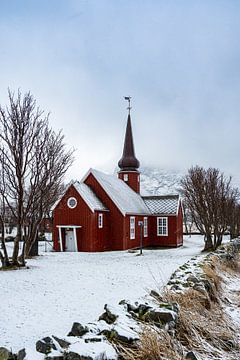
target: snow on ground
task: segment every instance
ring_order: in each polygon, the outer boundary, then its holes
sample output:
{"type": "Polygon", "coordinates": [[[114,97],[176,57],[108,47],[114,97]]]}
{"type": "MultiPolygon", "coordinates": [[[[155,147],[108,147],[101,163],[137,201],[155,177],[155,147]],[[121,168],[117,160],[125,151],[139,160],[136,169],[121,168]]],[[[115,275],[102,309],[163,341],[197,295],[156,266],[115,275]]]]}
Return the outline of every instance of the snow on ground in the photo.
{"type": "Polygon", "coordinates": [[[15,351],[25,347],[34,347],[37,340],[48,335],[64,336],[69,332],[74,321],[85,323],[96,320],[103,311],[104,304],[116,305],[121,299],[128,299],[134,301],[146,295],[149,290],[161,288],[169,279],[172,273],[181,265],[201,251],[203,247],[203,236],[193,236],[184,238],[184,246],[174,249],[144,250],[144,255],[140,256],[124,251],[97,253],[63,253],[45,252],[45,246],[41,247],[41,256],[28,261],[29,269],[0,272],[0,346],[5,346],[15,351]]]}

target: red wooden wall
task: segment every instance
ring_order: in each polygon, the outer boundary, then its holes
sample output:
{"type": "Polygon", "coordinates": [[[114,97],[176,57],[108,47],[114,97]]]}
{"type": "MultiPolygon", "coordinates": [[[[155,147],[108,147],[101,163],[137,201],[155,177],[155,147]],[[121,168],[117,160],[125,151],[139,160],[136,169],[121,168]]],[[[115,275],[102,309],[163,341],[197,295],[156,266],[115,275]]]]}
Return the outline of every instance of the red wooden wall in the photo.
{"type": "Polygon", "coordinates": [[[107,218],[107,223],[108,233],[107,231],[105,250],[123,250],[124,227],[124,217],[117,207],[112,201],[105,191],[91,173],[90,173],[88,177],[84,181],[87,185],[91,187],[93,191],[97,194],[98,198],[102,201],[109,211],[107,218]]]}

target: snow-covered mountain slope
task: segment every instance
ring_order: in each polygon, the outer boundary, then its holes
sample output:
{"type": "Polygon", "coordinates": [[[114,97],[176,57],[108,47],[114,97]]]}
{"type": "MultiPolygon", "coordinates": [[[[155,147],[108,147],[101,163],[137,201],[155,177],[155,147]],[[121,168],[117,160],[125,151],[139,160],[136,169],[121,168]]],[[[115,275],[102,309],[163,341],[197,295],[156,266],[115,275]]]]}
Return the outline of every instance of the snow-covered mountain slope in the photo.
{"type": "Polygon", "coordinates": [[[178,194],[179,192],[181,179],[184,174],[178,171],[169,169],[162,169],[146,167],[143,167],[140,169],[141,173],[141,195],[163,195],[178,194]]]}

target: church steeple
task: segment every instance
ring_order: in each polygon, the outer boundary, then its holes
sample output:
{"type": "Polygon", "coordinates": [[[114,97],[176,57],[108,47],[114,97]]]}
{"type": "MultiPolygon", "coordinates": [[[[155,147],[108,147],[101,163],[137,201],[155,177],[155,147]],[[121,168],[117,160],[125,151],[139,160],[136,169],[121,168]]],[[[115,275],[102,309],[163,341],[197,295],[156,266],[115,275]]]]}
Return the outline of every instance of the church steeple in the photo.
{"type": "Polygon", "coordinates": [[[125,136],[124,147],[122,157],[119,161],[118,165],[120,169],[119,173],[119,178],[126,182],[133,190],[139,193],[140,191],[140,174],[138,170],[140,164],[138,160],[135,155],[134,145],[133,138],[131,121],[130,108],[131,110],[130,103],[130,97],[125,97],[125,100],[128,100],[129,104],[128,109],[129,113],[128,114],[127,124],[125,136]]]}
{"type": "Polygon", "coordinates": [[[125,137],[123,153],[122,158],[119,160],[118,165],[121,170],[128,170],[135,171],[139,168],[140,164],[138,160],[135,155],[134,144],[133,139],[131,122],[131,118],[130,113],[128,116],[125,137]]]}

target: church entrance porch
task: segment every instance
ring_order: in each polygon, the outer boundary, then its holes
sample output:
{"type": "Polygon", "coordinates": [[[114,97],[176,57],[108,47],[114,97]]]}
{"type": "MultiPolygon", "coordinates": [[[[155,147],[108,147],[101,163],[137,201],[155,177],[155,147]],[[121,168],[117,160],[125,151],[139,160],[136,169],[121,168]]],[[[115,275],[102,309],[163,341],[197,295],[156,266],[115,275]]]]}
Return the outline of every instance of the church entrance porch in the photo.
{"type": "Polygon", "coordinates": [[[62,251],[71,252],[76,252],[78,251],[77,238],[77,234],[76,230],[77,228],[81,228],[81,226],[73,225],[57,225],[59,235],[60,249],[61,253],[62,251]]]}

